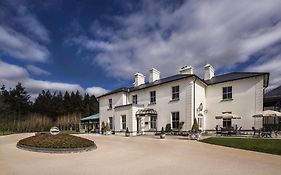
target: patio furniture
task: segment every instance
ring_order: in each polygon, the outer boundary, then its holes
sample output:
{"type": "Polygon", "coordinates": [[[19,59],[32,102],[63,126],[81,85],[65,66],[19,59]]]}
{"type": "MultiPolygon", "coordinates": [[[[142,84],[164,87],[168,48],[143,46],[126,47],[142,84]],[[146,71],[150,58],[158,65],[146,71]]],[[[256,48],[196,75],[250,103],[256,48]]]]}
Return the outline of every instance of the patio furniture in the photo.
{"type": "Polygon", "coordinates": [[[216,130],[216,135],[217,135],[221,134],[221,130],[219,130],[219,126],[217,124],[215,128],[216,130]]]}
{"type": "Polygon", "coordinates": [[[252,127],[253,133],[254,131],[253,137],[255,137],[257,132],[258,135],[257,136],[260,137],[260,130],[258,130],[254,127],[252,127]]]}
{"type": "Polygon", "coordinates": [[[261,137],[270,138],[272,138],[272,130],[271,129],[267,129],[263,128],[261,131],[261,137]]]}

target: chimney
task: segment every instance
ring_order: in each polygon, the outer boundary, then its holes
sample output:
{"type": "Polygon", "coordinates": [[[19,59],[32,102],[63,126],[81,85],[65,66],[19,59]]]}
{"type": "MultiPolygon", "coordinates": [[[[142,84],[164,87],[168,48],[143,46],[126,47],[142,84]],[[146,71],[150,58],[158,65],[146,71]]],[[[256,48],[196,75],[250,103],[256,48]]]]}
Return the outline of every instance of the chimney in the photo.
{"type": "Polygon", "coordinates": [[[179,74],[193,74],[193,67],[191,66],[185,66],[181,68],[179,72],[181,73],[179,74]]]}
{"type": "Polygon", "coordinates": [[[158,69],[152,68],[149,72],[149,81],[150,83],[160,79],[160,71],[156,70],[158,69]]]}
{"type": "Polygon", "coordinates": [[[214,77],[214,68],[209,64],[208,64],[204,66],[205,73],[204,78],[204,80],[208,80],[214,77]]]}
{"type": "Polygon", "coordinates": [[[145,83],[145,76],[144,75],[140,73],[136,73],[135,75],[135,79],[134,86],[136,87],[145,83]]]}

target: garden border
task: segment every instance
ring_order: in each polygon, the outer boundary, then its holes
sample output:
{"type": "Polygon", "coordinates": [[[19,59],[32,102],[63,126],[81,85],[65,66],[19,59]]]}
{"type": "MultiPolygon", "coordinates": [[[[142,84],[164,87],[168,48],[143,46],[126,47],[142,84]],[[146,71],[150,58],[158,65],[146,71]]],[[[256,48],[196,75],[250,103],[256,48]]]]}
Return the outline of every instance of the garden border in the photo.
{"type": "Polygon", "coordinates": [[[68,153],[77,153],[91,151],[97,149],[97,148],[96,144],[92,146],[88,147],[74,148],[42,148],[29,146],[23,145],[18,142],[16,146],[18,148],[23,150],[35,152],[48,153],[57,153],[61,154],[68,153]]]}

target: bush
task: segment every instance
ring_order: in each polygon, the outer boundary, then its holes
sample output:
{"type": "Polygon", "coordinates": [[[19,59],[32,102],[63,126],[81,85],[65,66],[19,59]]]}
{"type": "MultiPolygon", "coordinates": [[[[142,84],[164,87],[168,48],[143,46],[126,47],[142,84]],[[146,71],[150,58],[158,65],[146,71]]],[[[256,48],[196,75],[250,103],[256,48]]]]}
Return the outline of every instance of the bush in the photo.
{"type": "Polygon", "coordinates": [[[179,122],[179,131],[181,131],[183,127],[184,123],[183,121],[181,122],[179,122]]]}
{"type": "Polygon", "coordinates": [[[162,126],[161,130],[161,134],[165,134],[164,128],[162,126]]]}
{"type": "Polygon", "coordinates": [[[167,125],[166,123],[165,131],[169,133],[170,132],[172,132],[171,124],[169,122],[167,125]]]}
{"type": "Polygon", "coordinates": [[[197,122],[196,118],[194,118],[194,122],[192,127],[191,132],[199,132],[199,126],[197,122]]]}
{"type": "Polygon", "coordinates": [[[105,131],[110,131],[111,129],[109,123],[106,123],[105,126],[105,131]]]}

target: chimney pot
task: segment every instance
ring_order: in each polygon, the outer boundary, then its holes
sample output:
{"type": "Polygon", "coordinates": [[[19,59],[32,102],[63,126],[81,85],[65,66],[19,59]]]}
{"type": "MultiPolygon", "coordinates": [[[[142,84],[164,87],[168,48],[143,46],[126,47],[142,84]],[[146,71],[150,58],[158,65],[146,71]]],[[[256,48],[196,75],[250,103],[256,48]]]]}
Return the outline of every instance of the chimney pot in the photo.
{"type": "Polygon", "coordinates": [[[208,64],[204,66],[205,73],[204,78],[204,80],[208,80],[214,77],[215,73],[215,71],[212,65],[208,64]]]}
{"type": "Polygon", "coordinates": [[[193,67],[191,66],[185,66],[181,68],[179,72],[181,73],[179,74],[193,74],[193,67]]]}
{"type": "Polygon", "coordinates": [[[145,83],[145,76],[142,74],[138,72],[138,73],[135,74],[135,80],[134,85],[135,87],[141,85],[145,83]]]}
{"type": "Polygon", "coordinates": [[[149,72],[149,81],[150,83],[160,79],[160,71],[156,70],[158,69],[152,68],[149,72]]]}

